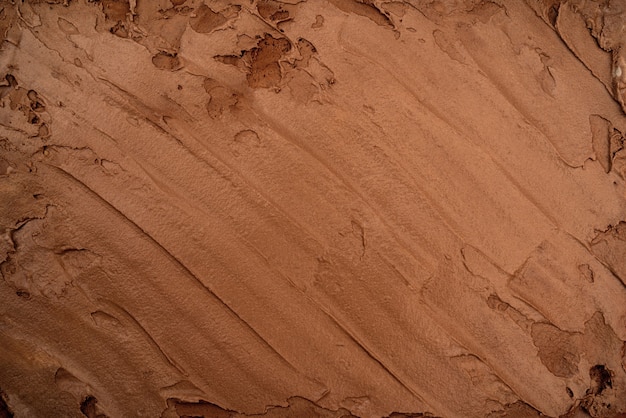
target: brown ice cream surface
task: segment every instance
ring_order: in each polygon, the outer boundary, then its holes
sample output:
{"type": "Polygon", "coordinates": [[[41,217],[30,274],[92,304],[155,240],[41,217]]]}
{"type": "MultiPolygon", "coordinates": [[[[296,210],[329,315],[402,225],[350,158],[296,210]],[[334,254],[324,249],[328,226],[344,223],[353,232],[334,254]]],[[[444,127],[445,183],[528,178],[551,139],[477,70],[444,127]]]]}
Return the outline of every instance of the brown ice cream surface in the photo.
{"type": "Polygon", "coordinates": [[[619,0],[282,0],[2,0],[0,8],[0,417],[422,417],[620,417],[626,410],[626,2],[619,0]]]}

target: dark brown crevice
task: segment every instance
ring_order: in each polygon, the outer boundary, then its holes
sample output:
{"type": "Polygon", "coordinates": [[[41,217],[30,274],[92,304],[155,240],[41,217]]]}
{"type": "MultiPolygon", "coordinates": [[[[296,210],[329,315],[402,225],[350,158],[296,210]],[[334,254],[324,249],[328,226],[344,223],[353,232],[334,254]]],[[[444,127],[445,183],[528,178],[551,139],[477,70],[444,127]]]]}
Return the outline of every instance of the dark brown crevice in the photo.
{"type": "Polygon", "coordinates": [[[280,84],[283,75],[280,63],[286,53],[290,51],[292,47],[289,40],[281,37],[275,39],[271,34],[266,34],[258,42],[256,47],[241,52],[241,56],[233,55],[220,55],[214,56],[214,59],[222,63],[235,66],[246,71],[248,84],[251,88],[269,88],[276,87],[280,84]]]}
{"type": "Polygon", "coordinates": [[[590,368],[589,374],[591,379],[591,386],[589,392],[594,395],[598,395],[602,393],[606,388],[613,388],[611,377],[612,379],[612,372],[603,365],[596,365],[590,368]]]}
{"type": "Polygon", "coordinates": [[[81,404],[80,409],[81,413],[88,418],[108,418],[107,415],[98,412],[97,399],[93,396],[90,395],[85,398],[81,404]]]}
{"type": "Polygon", "coordinates": [[[329,0],[333,5],[339,9],[347,13],[353,13],[365,17],[380,26],[394,28],[394,24],[386,14],[378,8],[372,0],[329,0]]]}
{"type": "Polygon", "coordinates": [[[11,418],[15,415],[9,407],[6,401],[6,394],[2,391],[0,389],[0,418],[11,418]]]}

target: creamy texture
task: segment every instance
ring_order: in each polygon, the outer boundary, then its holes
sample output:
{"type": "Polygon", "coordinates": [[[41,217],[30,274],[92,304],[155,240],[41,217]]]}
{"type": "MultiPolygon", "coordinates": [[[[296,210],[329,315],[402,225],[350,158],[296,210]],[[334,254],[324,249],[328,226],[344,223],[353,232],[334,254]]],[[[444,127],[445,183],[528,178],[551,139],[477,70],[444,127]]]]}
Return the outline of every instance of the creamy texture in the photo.
{"type": "Polygon", "coordinates": [[[399,411],[449,417],[559,416],[569,412],[605,418],[626,411],[626,168],[624,94],[626,88],[625,5],[619,1],[284,0],[185,0],[4,2],[0,7],[1,56],[0,161],[0,370],[1,410],[20,416],[266,416],[382,417],[399,411]]]}

